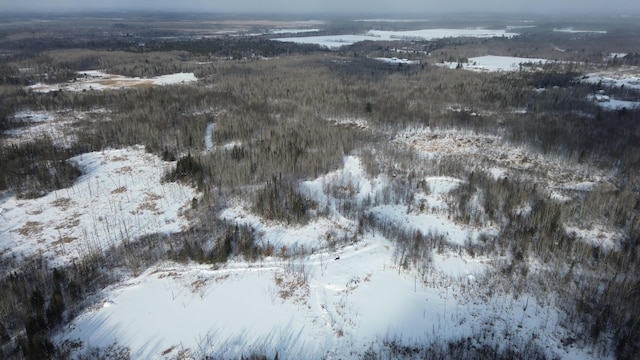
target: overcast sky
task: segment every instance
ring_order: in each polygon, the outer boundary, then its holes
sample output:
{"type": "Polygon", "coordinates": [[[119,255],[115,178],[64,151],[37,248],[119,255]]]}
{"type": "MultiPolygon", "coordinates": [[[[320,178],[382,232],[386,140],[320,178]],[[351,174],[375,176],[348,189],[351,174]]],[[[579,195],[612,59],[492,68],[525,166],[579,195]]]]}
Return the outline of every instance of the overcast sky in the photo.
{"type": "Polygon", "coordinates": [[[495,12],[518,13],[548,13],[552,14],[567,13],[583,14],[587,13],[600,14],[640,14],[640,1],[634,0],[484,0],[324,0],[158,0],[0,0],[0,12],[13,11],[69,11],[100,10],[150,10],[173,11],[246,12],[291,13],[360,13],[405,14],[451,12],[495,12]]]}

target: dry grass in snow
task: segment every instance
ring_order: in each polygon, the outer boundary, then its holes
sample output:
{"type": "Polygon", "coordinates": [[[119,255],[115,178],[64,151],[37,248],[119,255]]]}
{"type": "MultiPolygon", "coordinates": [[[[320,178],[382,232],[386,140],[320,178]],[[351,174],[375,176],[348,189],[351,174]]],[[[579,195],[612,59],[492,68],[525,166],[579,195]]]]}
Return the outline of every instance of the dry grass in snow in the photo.
{"type": "Polygon", "coordinates": [[[174,165],[147,153],[140,146],[126,149],[89,153],[72,158],[84,175],[80,177],[72,187],[55,191],[36,199],[19,199],[13,196],[0,200],[0,251],[18,256],[40,254],[55,264],[60,264],[119,245],[124,241],[132,241],[144,234],[178,232],[188,225],[187,219],[181,215],[183,210],[197,194],[194,189],[178,183],[163,183],[161,179],[165,170],[174,165]]]}

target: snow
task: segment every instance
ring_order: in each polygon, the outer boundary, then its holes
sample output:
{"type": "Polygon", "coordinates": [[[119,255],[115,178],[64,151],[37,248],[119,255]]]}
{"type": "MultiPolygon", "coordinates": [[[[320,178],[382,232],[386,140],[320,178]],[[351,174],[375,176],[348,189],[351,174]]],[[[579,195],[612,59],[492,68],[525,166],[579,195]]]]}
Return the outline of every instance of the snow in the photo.
{"type": "Polygon", "coordinates": [[[488,169],[488,173],[496,180],[500,180],[506,177],[507,177],[508,173],[507,169],[501,168],[493,167],[488,169]]]}
{"type": "Polygon", "coordinates": [[[620,250],[620,245],[624,238],[624,235],[622,231],[603,226],[599,226],[591,224],[587,225],[591,228],[584,228],[576,226],[564,226],[566,232],[575,236],[579,239],[589,244],[600,247],[605,250],[620,250]]]}
{"type": "Polygon", "coordinates": [[[71,143],[75,141],[75,137],[65,135],[65,130],[74,121],[52,121],[50,122],[42,122],[26,127],[22,127],[3,131],[2,134],[8,138],[3,139],[7,145],[17,145],[36,141],[45,137],[52,139],[53,145],[69,148],[71,143]]]}
{"type": "Polygon", "coordinates": [[[18,122],[37,123],[47,122],[54,121],[56,117],[54,114],[48,111],[40,111],[24,110],[18,112],[13,115],[13,120],[18,122]]]}
{"type": "MultiPolygon", "coordinates": [[[[339,243],[330,248],[326,244],[327,233],[353,234],[356,221],[343,217],[334,206],[337,200],[346,198],[361,201],[382,191],[391,181],[383,175],[370,179],[358,156],[346,156],[343,168],[301,184],[301,190],[318,202],[332,207],[327,217],[314,219],[306,225],[288,226],[282,223],[267,221],[249,212],[241,199],[233,201],[220,216],[227,221],[251,226],[256,230],[258,241],[289,247],[303,247],[309,251],[290,257],[266,257],[252,264],[237,257],[217,268],[206,265],[165,263],[157,265],[138,276],[103,290],[98,305],[82,313],[54,337],[54,342],[81,341],[76,353],[92,347],[108,347],[114,343],[129,348],[133,359],[167,359],[182,356],[201,358],[208,355],[218,358],[237,358],[259,352],[273,358],[277,352],[280,359],[319,358],[339,359],[359,359],[372,346],[381,347],[383,341],[400,341],[411,344],[459,339],[474,336],[498,347],[533,340],[548,352],[564,358],[587,359],[596,358],[588,350],[564,346],[561,341],[573,333],[561,326],[563,315],[550,300],[544,304],[539,303],[525,292],[514,298],[496,289],[488,290],[481,285],[493,270],[490,259],[471,256],[461,249],[444,248],[435,252],[414,270],[399,268],[396,264],[394,244],[379,234],[365,232],[357,240],[339,243]]],[[[378,216],[422,229],[448,234],[449,241],[459,245],[468,237],[473,238],[480,230],[464,228],[449,221],[437,213],[407,213],[405,206],[379,205],[371,210],[378,216]]],[[[425,177],[429,191],[421,196],[428,201],[439,202],[462,181],[448,177],[425,177]]]]}
{"type": "Polygon", "coordinates": [[[193,267],[177,266],[151,270],[110,293],[104,307],[94,312],[88,312],[76,319],[70,331],[63,336],[69,339],[80,338],[88,345],[95,347],[106,347],[115,342],[130,347],[132,359],[161,358],[160,354],[173,357],[183,348],[197,349],[202,348],[224,355],[231,354],[235,355],[248,351],[254,344],[267,345],[274,348],[290,341],[294,344],[288,351],[302,354],[306,352],[319,353],[318,344],[294,341],[299,337],[310,338],[314,329],[308,325],[297,304],[283,301],[278,295],[273,270],[249,269],[241,271],[214,271],[201,266],[193,267]]]}
{"type": "Polygon", "coordinates": [[[464,182],[456,178],[448,177],[439,177],[429,177],[425,178],[430,190],[431,195],[443,195],[448,193],[457,188],[457,187],[464,182]]]}
{"type": "Polygon", "coordinates": [[[513,37],[520,34],[515,33],[511,33],[504,30],[495,30],[477,28],[473,29],[432,29],[405,31],[397,31],[369,30],[365,35],[338,35],[316,36],[299,37],[277,38],[272,40],[276,41],[300,43],[303,44],[315,44],[332,49],[336,49],[346,45],[351,45],[358,42],[367,41],[421,40],[426,41],[443,38],[462,37],[474,37],[478,38],[499,37],[513,37]]]}
{"type": "Polygon", "coordinates": [[[367,41],[367,40],[372,41],[380,40],[372,36],[360,35],[327,35],[323,36],[314,36],[298,37],[276,38],[270,40],[284,42],[290,42],[300,44],[310,44],[317,45],[331,49],[337,49],[343,46],[352,45],[358,42],[367,41]]]}
{"type": "Polygon", "coordinates": [[[483,231],[477,229],[456,224],[449,220],[445,216],[441,216],[432,214],[412,213],[407,214],[407,206],[391,205],[384,205],[371,208],[371,211],[378,219],[392,222],[395,225],[405,229],[414,231],[418,230],[423,234],[427,234],[431,233],[445,236],[445,241],[453,245],[463,246],[467,241],[475,242],[477,238],[483,231]]]}
{"type": "Polygon", "coordinates": [[[439,158],[445,156],[457,156],[472,159],[478,163],[486,162],[493,165],[487,168],[494,176],[499,175],[503,177],[527,171],[534,181],[546,181],[548,190],[557,187],[562,188],[576,183],[591,182],[606,183],[609,177],[606,173],[552,154],[542,154],[537,151],[524,146],[509,143],[498,136],[473,133],[464,131],[431,129],[427,128],[407,130],[396,135],[395,142],[409,149],[417,151],[427,157],[432,158],[439,158]],[[494,174],[492,168],[498,169],[494,174]],[[540,176],[535,174],[540,171],[540,176]]]}
{"type": "Polygon", "coordinates": [[[152,78],[151,79],[153,85],[169,85],[193,82],[197,81],[197,79],[193,73],[178,73],[174,74],[164,75],[152,78]]]}
{"type": "Polygon", "coordinates": [[[324,119],[336,125],[347,126],[352,126],[359,129],[364,130],[369,129],[369,124],[367,120],[362,118],[340,117],[327,117],[324,119]]]}
{"type": "Polygon", "coordinates": [[[63,84],[37,84],[27,87],[35,92],[45,93],[59,90],[79,92],[79,91],[98,90],[98,91],[133,87],[137,87],[159,85],[171,85],[198,81],[193,73],[179,73],[159,76],[152,78],[134,78],[118,75],[109,74],[100,70],[78,71],[80,76],[74,80],[63,84]]]}
{"type": "Polygon", "coordinates": [[[592,84],[599,84],[606,87],[615,87],[619,88],[622,87],[631,89],[640,90],[640,71],[636,68],[631,68],[614,71],[605,71],[587,74],[580,81],[592,84]]]}
{"type": "Polygon", "coordinates": [[[22,126],[1,132],[5,138],[3,139],[6,145],[19,145],[40,140],[45,137],[52,140],[53,145],[68,148],[76,141],[77,137],[69,129],[69,127],[81,120],[92,119],[105,119],[108,112],[105,108],[82,112],[66,110],[55,111],[57,112],[24,110],[18,112],[8,119],[12,122],[20,122],[22,126]]]}
{"type": "Polygon", "coordinates": [[[327,239],[335,238],[336,239],[341,238],[352,231],[353,224],[340,217],[333,219],[322,218],[311,221],[306,225],[290,226],[274,221],[268,221],[254,214],[249,210],[247,205],[239,202],[222,211],[220,218],[238,225],[249,226],[255,230],[258,243],[266,247],[267,244],[273,245],[277,249],[285,248],[294,251],[297,249],[304,249],[310,251],[327,246],[327,239]]]}
{"type": "Polygon", "coordinates": [[[22,256],[41,254],[54,266],[66,264],[81,257],[106,250],[111,246],[118,246],[124,241],[148,234],[177,232],[188,226],[188,221],[181,215],[182,211],[196,195],[194,189],[177,183],[162,183],[163,172],[175,165],[147,153],[140,146],[131,148],[83,154],[71,159],[83,173],[73,186],[52,192],[38,199],[19,199],[13,196],[0,200],[0,206],[4,209],[0,226],[0,253],[22,256]]]}
{"type": "Polygon", "coordinates": [[[474,258],[454,252],[446,252],[442,253],[437,253],[433,254],[433,262],[436,268],[448,276],[454,278],[464,278],[468,280],[474,279],[478,276],[482,275],[489,268],[487,267],[488,259],[484,258],[474,258]]]}
{"type": "Polygon", "coordinates": [[[107,347],[115,342],[130,349],[132,359],[175,358],[179,351],[186,351],[189,356],[198,358],[206,354],[219,358],[239,358],[258,351],[274,358],[276,350],[280,359],[319,358],[359,359],[372,344],[396,340],[412,343],[463,338],[475,334],[489,334],[486,341],[502,347],[507,342],[533,339],[553,354],[566,358],[595,358],[585,349],[565,347],[559,342],[569,333],[559,325],[562,316],[553,305],[539,304],[534,298],[523,295],[517,299],[497,293],[487,298],[477,285],[487,268],[483,261],[452,254],[436,255],[434,268],[426,273],[424,281],[414,273],[396,268],[392,263],[392,244],[378,236],[367,236],[364,241],[339,249],[333,254],[319,253],[292,260],[273,259],[253,264],[245,264],[214,269],[204,265],[164,263],[125,283],[104,290],[102,305],[83,313],[55,337],[56,342],[81,341],[83,347],[107,347]]]}
{"type": "Polygon", "coordinates": [[[554,32],[558,32],[576,34],[607,34],[607,31],[601,30],[578,30],[572,27],[567,27],[565,28],[554,28],[553,30],[554,32]]]}
{"type": "Polygon", "coordinates": [[[369,179],[359,157],[353,156],[346,156],[344,160],[343,168],[327,174],[314,180],[303,182],[301,188],[306,195],[315,200],[320,208],[331,205],[341,199],[347,198],[351,198],[361,202],[375,197],[388,183],[386,176],[382,175],[374,179],[369,179]]]}
{"type": "Polygon", "coordinates": [[[597,104],[601,107],[608,110],[619,110],[624,108],[631,109],[640,108],[640,102],[638,101],[627,101],[623,100],[611,99],[610,101],[606,102],[598,102],[597,104]]]}
{"type": "Polygon", "coordinates": [[[209,123],[206,128],[205,131],[204,144],[205,142],[205,149],[206,151],[210,151],[213,149],[214,145],[213,137],[213,133],[215,130],[215,123],[209,123]]]}
{"type": "Polygon", "coordinates": [[[618,58],[616,59],[621,59],[628,55],[628,53],[609,53],[604,56],[604,60],[612,60],[618,58]]]}
{"type": "Polygon", "coordinates": [[[506,26],[506,30],[510,30],[525,29],[534,28],[538,26],[536,25],[508,25],[510,26],[506,26]]]}
{"type": "Polygon", "coordinates": [[[615,99],[605,95],[599,94],[591,94],[587,96],[587,101],[593,101],[600,107],[604,109],[612,111],[619,110],[623,108],[631,109],[640,108],[640,101],[631,101],[615,99]]]}
{"type": "MultiPolygon", "coordinates": [[[[467,63],[462,63],[463,69],[467,70],[483,72],[499,72],[518,71],[522,68],[527,70],[527,67],[521,67],[529,64],[542,65],[550,61],[549,60],[537,58],[526,58],[507,56],[500,56],[488,55],[485,56],[469,58],[467,63]]],[[[458,62],[446,62],[439,65],[445,67],[454,69],[458,66],[458,62]]]]}
{"type": "Polygon", "coordinates": [[[479,28],[461,29],[455,29],[439,28],[437,29],[426,29],[420,30],[398,31],[371,30],[366,33],[368,35],[380,38],[380,40],[421,40],[428,41],[436,39],[448,38],[467,37],[480,38],[503,37],[511,38],[520,35],[517,33],[511,33],[504,30],[499,30],[479,28]]]}
{"type": "Polygon", "coordinates": [[[374,59],[376,60],[392,64],[419,64],[420,62],[419,60],[415,60],[401,59],[395,57],[389,58],[382,57],[378,57],[374,59]]]}
{"type": "Polygon", "coordinates": [[[269,34],[295,34],[300,33],[317,32],[321,31],[321,29],[315,28],[313,29],[273,29],[269,30],[269,34]]]}

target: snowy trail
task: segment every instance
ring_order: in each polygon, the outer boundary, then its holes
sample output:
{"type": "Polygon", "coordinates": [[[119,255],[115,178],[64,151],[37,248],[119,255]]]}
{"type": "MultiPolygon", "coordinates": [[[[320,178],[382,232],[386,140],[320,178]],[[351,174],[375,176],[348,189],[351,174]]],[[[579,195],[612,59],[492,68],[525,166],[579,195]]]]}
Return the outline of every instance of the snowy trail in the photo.
{"type": "Polygon", "coordinates": [[[205,131],[204,144],[205,142],[205,151],[210,151],[212,150],[214,146],[213,137],[213,133],[215,130],[215,123],[211,123],[207,124],[205,131]]]}

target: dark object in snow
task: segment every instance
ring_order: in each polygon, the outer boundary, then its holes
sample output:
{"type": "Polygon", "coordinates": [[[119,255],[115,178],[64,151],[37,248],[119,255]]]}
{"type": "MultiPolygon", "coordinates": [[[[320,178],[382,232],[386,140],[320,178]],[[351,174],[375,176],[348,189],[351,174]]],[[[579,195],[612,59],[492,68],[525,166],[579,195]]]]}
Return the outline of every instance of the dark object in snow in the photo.
{"type": "Polygon", "coordinates": [[[335,257],[335,260],[339,260],[340,258],[339,254],[338,256],[335,257]]]}

